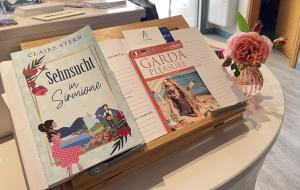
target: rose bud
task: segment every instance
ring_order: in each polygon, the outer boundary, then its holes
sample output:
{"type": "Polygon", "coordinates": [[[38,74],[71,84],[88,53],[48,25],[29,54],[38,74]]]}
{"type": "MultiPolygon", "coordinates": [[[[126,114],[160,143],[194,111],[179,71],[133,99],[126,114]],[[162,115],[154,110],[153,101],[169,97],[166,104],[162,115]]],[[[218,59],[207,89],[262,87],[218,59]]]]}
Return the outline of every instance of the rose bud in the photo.
{"type": "Polygon", "coordinates": [[[224,59],[225,58],[224,55],[224,49],[213,49],[213,50],[218,57],[220,59],[224,59]]]}
{"type": "Polygon", "coordinates": [[[27,81],[27,84],[29,88],[34,88],[36,85],[37,84],[33,81],[27,81]]]}
{"type": "Polygon", "coordinates": [[[25,69],[24,67],[23,71],[23,75],[27,78],[29,78],[37,73],[39,71],[35,68],[29,68],[25,69]]]}
{"type": "Polygon", "coordinates": [[[42,86],[36,86],[38,87],[33,87],[32,92],[35,96],[44,96],[48,91],[48,89],[46,87],[42,86]]]}
{"type": "Polygon", "coordinates": [[[284,36],[280,37],[276,39],[273,41],[273,45],[275,48],[279,48],[279,49],[283,47],[287,42],[288,38],[284,36]]]}
{"type": "Polygon", "coordinates": [[[261,30],[263,26],[261,21],[259,19],[258,22],[257,20],[255,24],[252,28],[251,31],[254,32],[260,33],[261,30]]]}

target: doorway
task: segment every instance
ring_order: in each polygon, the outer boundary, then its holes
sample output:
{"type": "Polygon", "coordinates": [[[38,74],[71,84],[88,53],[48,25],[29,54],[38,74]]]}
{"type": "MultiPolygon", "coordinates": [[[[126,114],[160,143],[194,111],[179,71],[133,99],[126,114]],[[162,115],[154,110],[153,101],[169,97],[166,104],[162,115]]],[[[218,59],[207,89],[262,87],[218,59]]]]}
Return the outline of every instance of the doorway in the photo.
{"type": "Polygon", "coordinates": [[[261,2],[261,6],[259,15],[259,19],[262,21],[263,25],[263,27],[261,31],[261,34],[268,36],[271,40],[273,40],[275,39],[275,35],[277,19],[279,10],[280,0],[265,0],[261,2]]]}

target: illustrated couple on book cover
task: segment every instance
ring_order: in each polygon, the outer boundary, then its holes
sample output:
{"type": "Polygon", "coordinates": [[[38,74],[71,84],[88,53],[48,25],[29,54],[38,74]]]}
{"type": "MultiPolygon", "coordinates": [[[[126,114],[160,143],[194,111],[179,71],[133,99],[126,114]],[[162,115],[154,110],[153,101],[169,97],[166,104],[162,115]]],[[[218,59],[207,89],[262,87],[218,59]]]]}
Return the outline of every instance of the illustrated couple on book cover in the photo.
{"type": "MultiPolygon", "coordinates": [[[[49,119],[42,123],[38,125],[38,129],[42,132],[46,134],[50,145],[52,156],[56,165],[63,168],[67,168],[67,173],[69,176],[73,174],[72,169],[72,164],[76,164],[79,171],[85,168],[80,164],[79,159],[80,155],[100,146],[102,146],[119,138],[128,138],[131,134],[131,129],[128,125],[124,116],[121,111],[110,108],[105,104],[98,108],[96,112],[94,118],[91,114],[87,114],[87,116],[78,118],[73,122],[71,126],[67,127],[59,127],[55,120],[49,119]]],[[[113,154],[116,149],[115,149],[110,153],[113,154]]]]}

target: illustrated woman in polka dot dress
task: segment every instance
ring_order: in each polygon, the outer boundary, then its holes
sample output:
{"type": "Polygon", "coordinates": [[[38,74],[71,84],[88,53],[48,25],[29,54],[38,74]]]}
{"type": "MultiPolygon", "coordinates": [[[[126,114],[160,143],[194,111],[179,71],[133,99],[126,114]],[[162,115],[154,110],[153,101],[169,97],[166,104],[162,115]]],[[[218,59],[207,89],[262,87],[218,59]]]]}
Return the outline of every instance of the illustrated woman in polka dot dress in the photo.
{"type": "Polygon", "coordinates": [[[61,135],[54,129],[57,128],[57,124],[52,120],[48,120],[44,122],[44,123],[39,125],[38,127],[40,131],[46,133],[49,140],[51,137],[52,143],[53,141],[52,153],[53,157],[56,161],[56,163],[60,163],[58,165],[64,168],[67,168],[67,173],[70,177],[72,174],[72,164],[76,164],[78,168],[80,171],[84,169],[80,164],[79,162],[80,150],[80,146],[76,146],[64,148],[60,147],[62,142],[60,137],[61,135]]]}

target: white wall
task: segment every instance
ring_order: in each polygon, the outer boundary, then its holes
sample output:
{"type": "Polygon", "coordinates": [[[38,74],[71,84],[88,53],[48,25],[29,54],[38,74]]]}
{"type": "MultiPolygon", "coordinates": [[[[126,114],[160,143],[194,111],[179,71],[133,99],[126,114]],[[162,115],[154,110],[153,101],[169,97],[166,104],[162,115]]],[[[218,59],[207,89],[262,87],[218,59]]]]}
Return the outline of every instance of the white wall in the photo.
{"type": "MultiPolygon", "coordinates": [[[[238,11],[240,11],[243,16],[246,17],[247,15],[248,8],[249,2],[251,0],[239,0],[238,5],[238,11]]],[[[225,28],[217,26],[215,27],[218,28],[226,32],[230,33],[234,33],[239,30],[237,28],[236,26],[229,28],[225,28]]]]}
{"type": "MultiPolygon", "coordinates": [[[[171,16],[179,15],[183,15],[183,16],[187,22],[188,22],[189,26],[193,27],[197,26],[197,22],[198,12],[197,8],[198,6],[198,0],[172,0],[171,9],[171,16]]],[[[162,1],[164,0],[160,0],[162,1]]]]}
{"type": "MultiPolygon", "coordinates": [[[[190,26],[195,26],[197,25],[197,17],[199,14],[199,18],[198,20],[201,21],[200,14],[197,13],[197,6],[199,6],[199,11],[201,11],[201,8],[202,0],[199,0],[199,4],[197,5],[198,0],[172,0],[172,2],[171,6],[170,8],[169,6],[169,0],[150,0],[151,2],[155,4],[160,18],[165,18],[169,16],[169,7],[170,9],[171,7],[171,16],[178,15],[183,15],[185,19],[186,19],[190,26]]],[[[238,5],[238,10],[245,16],[247,15],[248,5],[250,0],[239,0],[238,5]]],[[[229,33],[233,33],[237,31],[236,25],[230,28],[223,28],[219,26],[211,26],[216,27],[224,31],[229,33]]],[[[199,22],[198,25],[200,26],[199,22]]],[[[230,1],[232,0],[227,0],[230,1]]]]}
{"type": "Polygon", "coordinates": [[[156,6],[157,11],[160,18],[165,18],[171,16],[182,15],[191,27],[193,27],[197,25],[197,18],[198,14],[197,12],[198,0],[172,0],[171,3],[171,8],[169,5],[169,0],[150,0],[150,2],[154,3],[156,6]],[[171,12],[169,16],[169,8],[171,12]]]}

